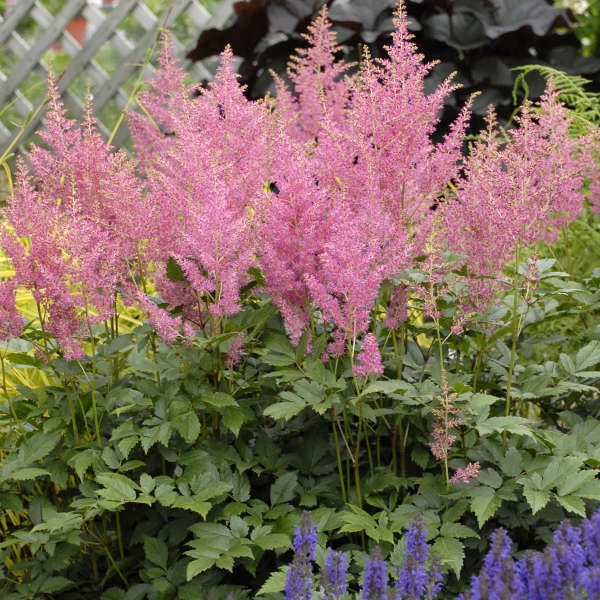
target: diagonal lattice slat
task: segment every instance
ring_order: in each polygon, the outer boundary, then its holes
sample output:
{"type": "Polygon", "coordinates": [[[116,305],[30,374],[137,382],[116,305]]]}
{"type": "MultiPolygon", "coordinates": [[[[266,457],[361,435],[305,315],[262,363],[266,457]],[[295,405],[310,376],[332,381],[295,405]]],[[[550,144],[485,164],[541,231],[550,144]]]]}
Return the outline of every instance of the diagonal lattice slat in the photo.
{"type": "MultiPolygon", "coordinates": [[[[110,135],[111,124],[103,122],[99,115],[103,110],[117,112],[124,108],[129,98],[132,82],[137,75],[149,49],[154,46],[160,27],[170,28],[184,18],[189,39],[181,40],[171,34],[177,56],[185,56],[202,30],[211,27],[221,27],[232,13],[233,0],[223,0],[214,7],[212,14],[197,0],[172,0],[163,14],[154,14],[142,0],[124,0],[114,3],[111,10],[102,10],[94,0],[65,0],[63,6],[56,14],[52,14],[42,0],[21,0],[0,19],[0,52],[13,56],[13,64],[0,63],[0,112],[7,106],[24,121],[29,121],[19,139],[24,140],[43,120],[43,111],[35,113],[34,108],[41,100],[31,101],[26,84],[33,78],[42,87],[49,68],[46,54],[58,43],[68,58],[66,69],[60,74],[58,85],[71,116],[80,117],[84,106],[84,99],[81,94],[82,82],[90,86],[94,97],[94,110],[99,123],[99,130],[106,136],[110,135]],[[81,46],[66,28],[76,18],[84,18],[91,30],[81,46]],[[119,60],[118,67],[108,73],[97,57],[108,48],[119,60]],[[22,30],[33,21],[39,32],[34,39],[27,39],[22,30]],[[123,24],[125,20],[135,23],[140,33],[134,40],[123,24]]],[[[22,128],[19,123],[6,121],[0,114],[0,153],[11,144],[22,128]]],[[[198,79],[210,78],[211,70],[200,62],[189,66],[191,73],[198,79]]],[[[113,142],[117,145],[124,143],[128,136],[127,127],[122,127],[113,142]]],[[[148,63],[143,76],[148,77],[155,69],[148,63]]]]}

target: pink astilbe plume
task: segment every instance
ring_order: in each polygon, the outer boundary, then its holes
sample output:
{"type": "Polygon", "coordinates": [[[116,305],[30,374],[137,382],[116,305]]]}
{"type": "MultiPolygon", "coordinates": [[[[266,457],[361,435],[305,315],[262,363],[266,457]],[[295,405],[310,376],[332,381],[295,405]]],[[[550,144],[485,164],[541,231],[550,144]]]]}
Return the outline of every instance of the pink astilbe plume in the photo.
{"type": "Polygon", "coordinates": [[[39,133],[49,148],[34,146],[28,156],[32,168],[28,172],[22,164],[18,171],[16,192],[4,211],[6,227],[2,230],[1,243],[15,270],[14,284],[30,289],[41,308],[45,329],[54,336],[68,357],[81,354],[80,338],[87,336],[89,325],[113,317],[115,295],[122,291],[126,300],[134,295],[130,277],[131,262],[135,259],[145,231],[147,214],[142,204],[141,187],[134,175],[133,167],[124,154],[111,152],[96,130],[89,105],[82,126],[65,118],[56,83],[49,79],[49,106],[46,129],[39,133]]]}
{"type": "MultiPolygon", "coordinates": [[[[159,209],[157,236],[148,244],[149,256],[156,267],[155,282],[158,293],[170,309],[180,307],[184,320],[201,330],[213,318],[238,312],[240,288],[249,280],[248,269],[254,264],[255,252],[250,208],[269,177],[266,167],[266,109],[262,104],[249,102],[245,97],[232,66],[233,58],[230,50],[224,51],[215,80],[208,89],[199,91],[183,86],[183,71],[173,63],[170,44],[163,39],[161,55],[162,70],[150,83],[150,90],[142,96],[145,115],[131,115],[130,120],[136,146],[156,137],[167,139],[165,143],[153,140],[154,148],[161,148],[160,159],[140,147],[140,165],[146,182],[148,202],[159,209]],[[152,133],[150,128],[156,124],[161,126],[152,133]]],[[[153,320],[156,324],[160,319],[155,308],[153,320]]]]}
{"type": "Polygon", "coordinates": [[[497,279],[508,262],[514,259],[518,246],[531,245],[540,240],[548,242],[555,240],[559,229],[577,218],[583,209],[584,194],[583,190],[588,168],[587,162],[581,160],[580,149],[585,140],[572,138],[569,133],[570,120],[567,109],[558,102],[556,93],[551,82],[537,109],[529,103],[524,106],[517,121],[518,126],[505,136],[499,131],[493,112],[489,115],[487,129],[479,140],[472,145],[464,167],[464,174],[457,182],[456,196],[441,205],[440,215],[446,234],[449,249],[461,255],[472,278],[467,280],[471,301],[476,309],[483,310],[498,288],[497,279]]]}
{"type": "Polygon", "coordinates": [[[378,345],[377,339],[373,333],[367,333],[364,339],[360,352],[357,356],[357,364],[354,365],[353,370],[355,376],[360,377],[371,375],[379,375],[383,373],[384,367],[381,360],[381,356],[378,345]]]}
{"type": "Polygon", "coordinates": [[[18,311],[15,303],[16,283],[14,279],[0,281],[0,340],[4,341],[19,336],[22,330],[23,324],[23,318],[18,311]]]}
{"type": "MultiPolygon", "coordinates": [[[[373,60],[366,54],[356,74],[349,74],[335,63],[336,46],[324,10],[309,32],[309,47],[292,62],[291,76],[297,96],[290,94],[280,82],[274,113],[284,134],[274,143],[287,146],[278,154],[291,155],[286,148],[295,147],[295,163],[279,162],[274,177],[281,191],[264,230],[270,232],[288,222],[290,231],[277,236],[281,243],[262,249],[260,255],[269,291],[275,298],[286,298],[282,311],[295,340],[307,325],[308,305],[318,308],[324,320],[332,324],[350,345],[369,328],[370,313],[382,282],[407,268],[421,252],[432,202],[445,190],[447,182],[459,174],[461,143],[470,112],[465,108],[445,139],[437,146],[432,140],[444,99],[454,88],[449,80],[430,95],[424,93],[424,80],[432,65],[424,65],[408,33],[404,8],[399,7],[395,20],[396,29],[387,59],[373,60]],[[280,270],[271,272],[272,265],[291,264],[296,293],[292,298],[280,270]],[[279,203],[288,216],[282,219],[276,209],[279,203]],[[295,185],[311,192],[289,193],[295,185]],[[290,315],[296,320],[290,328],[290,315]],[[290,185],[280,185],[280,178],[290,185]]],[[[334,345],[341,350],[339,334],[334,345]]]]}
{"type": "Polygon", "coordinates": [[[281,109],[285,103],[287,109],[297,113],[299,130],[295,133],[305,140],[312,140],[319,135],[325,118],[342,123],[349,94],[349,89],[344,77],[352,65],[336,60],[336,53],[341,49],[336,44],[336,34],[332,31],[327,15],[327,10],[324,6],[317,18],[312,22],[304,36],[308,43],[308,47],[298,49],[297,54],[292,56],[288,65],[288,74],[294,86],[294,92],[298,98],[298,102],[291,102],[288,91],[281,81],[277,81],[278,101],[281,109]]]}

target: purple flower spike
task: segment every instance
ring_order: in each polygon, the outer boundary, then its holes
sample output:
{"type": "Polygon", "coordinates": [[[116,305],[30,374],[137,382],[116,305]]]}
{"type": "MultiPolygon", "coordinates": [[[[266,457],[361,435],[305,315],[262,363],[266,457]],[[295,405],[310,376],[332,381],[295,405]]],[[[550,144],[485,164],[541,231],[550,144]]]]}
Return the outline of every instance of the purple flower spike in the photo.
{"type": "Polygon", "coordinates": [[[330,550],[326,559],[325,570],[322,579],[325,600],[337,600],[347,593],[347,579],[348,563],[346,555],[342,552],[338,552],[330,550]]]}
{"type": "Polygon", "coordinates": [[[309,512],[304,512],[302,516],[300,524],[296,527],[293,542],[294,552],[295,550],[294,558],[287,572],[286,583],[284,590],[286,600],[310,600],[313,588],[313,580],[312,565],[314,558],[316,543],[316,528],[312,525],[309,512]]]}
{"type": "Polygon", "coordinates": [[[436,597],[441,588],[442,580],[442,573],[439,559],[434,559],[428,569],[427,564],[429,556],[429,547],[426,540],[426,531],[422,515],[417,514],[413,521],[408,527],[406,535],[406,556],[404,564],[398,571],[398,579],[395,586],[395,600],[420,600],[424,599],[431,600],[436,597]]]}
{"type": "Polygon", "coordinates": [[[387,600],[387,563],[383,560],[379,547],[375,547],[372,552],[371,557],[366,560],[365,565],[363,578],[362,597],[363,600],[387,600]]]}

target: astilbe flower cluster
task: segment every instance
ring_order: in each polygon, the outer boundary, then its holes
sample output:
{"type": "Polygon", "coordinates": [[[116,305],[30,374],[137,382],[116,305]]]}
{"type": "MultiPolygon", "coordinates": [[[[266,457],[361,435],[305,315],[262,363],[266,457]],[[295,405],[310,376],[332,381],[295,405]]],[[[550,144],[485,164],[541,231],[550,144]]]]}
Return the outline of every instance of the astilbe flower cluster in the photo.
{"type": "MultiPolygon", "coordinates": [[[[131,302],[136,294],[133,281],[144,269],[144,262],[139,260],[150,217],[132,162],[121,152],[113,153],[96,130],[89,103],[86,109],[86,115],[81,126],[66,118],[56,82],[50,77],[48,90],[49,104],[46,129],[38,134],[48,147],[34,146],[27,157],[31,167],[29,172],[22,163],[18,170],[15,194],[3,211],[4,222],[0,235],[0,243],[15,269],[15,277],[3,286],[3,293],[20,285],[31,290],[40,310],[42,325],[57,341],[66,357],[78,356],[82,352],[79,340],[88,336],[91,324],[105,321],[114,315],[116,293],[126,302],[131,302]]],[[[14,295],[3,303],[3,312],[10,314],[14,311],[14,295]]],[[[5,325],[2,335],[15,332],[15,327],[5,325]]],[[[14,323],[23,322],[15,318],[14,323]]]]}
{"type": "MultiPolygon", "coordinates": [[[[225,50],[214,82],[206,89],[187,85],[166,36],[162,40],[158,71],[138,98],[141,110],[128,116],[137,156],[137,171],[123,154],[111,152],[95,130],[90,108],[81,127],[66,119],[55,84],[50,85],[50,109],[46,131],[40,134],[50,149],[35,148],[30,155],[31,174],[21,168],[16,194],[6,211],[2,245],[17,271],[15,282],[1,285],[5,297],[20,284],[32,290],[42,309],[45,326],[71,354],[77,347],[72,342],[89,324],[92,307],[99,321],[111,314],[116,291],[128,301],[137,298],[164,340],[219,330],[220,319],[241,309],[240,290],[250,281],[249,268],[261,269],[266,291],[281,312],[293,344],[307,331],[326,331],[331,337],[328,352],[333,356],[363,348],[353,359],[357,376],[382,373],[382,362],[371,329],[372,310],[382,284],[415,264],[430,265],[437,286],[442,280],[441,252],[449,250],[462,256],[470,276],[467,281],[473,305],[480,306],[494,294],[493,281],[520,244],[553,239],[556,230],[579,215],[588,162],[569,135],[569,119],[551,86],[538,107],[526,105],[515,129],[502,137],[492,115],[483,139],[473,144],[467,159],[460,152],[471,109],[468,102],[442,141],[433,143],[444,100],[455,87],[450,79],[426,95],[425,79],[433,66],[422,61],[408,31],[404,7],[399,5],[387,58],[374,59],[366,53],[354,71],[337,61],[335,39],[324,9],[307,33],[308,46],[290,62],[289,74],[293,89],[278,79],[276,99],[251,103],[236,79],[231,51],[225,50]],[[150,274],[158,299],[151,299],[133,285],[150,274]]],[[[406,311],[398,303],[409,296],[400,287],[387,323],[396,327],[406,311]]],[[[0,319],[1,335],[13,335],[15,315],[8,304],[0,319]]],[[[434,314],[435,297],[425,307],[434,314]]]]}
{"type": "Polygon", "coordinates": [[[463,166],[463,173],[456,181],[456,194],[447,196],[439,216],[446,237],[446,248],[461,255],[469,275],[465,281],[471,307],[483,313],[494,295],[502,285],[501,274],[507,263],[515,259],[518,249],[540,241],[549,242],[556,240],[559,229],[573,221],[580,215],[584,205],[584,185],[587,178],[597,181],[597,171],[593,161],[584,159],[588,154],[585,148],[596,143],[591,136],[575,138],[570,135],[570,120],[568,111],[559,101],[551,80],[547,89],[537,106],[526,101],[516,119],[516,126],[506,134],[498,126],[494,112],[490,109],[487,128],[478,140],[471,145],[463,166]]]}
{"type": "MultiPolygon", "coordinates": [[[[157,269],[153,279],[160,296],[170,309],[179,307],[187,324],[202,331],[212,319],[236,313],[239,309],[240,288],[249,281],[248,271],[255,259],[255,241],[252,235],[251,215],[247,210],[257,199],[268,176],[264,163],[266,154],[266,110],[262,105],[247,101],[233,71],[233,58],[230,50],[224,53],[215,79],[207,90],[199,90],[185,85],[183,72],[173,64],[171,45],[164,38],[158,74],[150,83],[150,89],[141,96],[141,105],[153,118],[151,123],[136,114],[130,116],[132,134],[137,148],[143,147],[138,159],[146,182],[149,203],[160,208],[158,234],[149,245],[150,258],[157,269]],[[252,152],[248,145],[251,139],[252,152]]],[[[167,316],[146,304],[156,322],[169,322],[167,316]]],[[[177,336],[177,328],[170,327],[171,337],[177,336]]]]}
{"type": "Polygon", "coordinates": [[[258,229],[265,232],[258,257],[265,273],[267,290],[283,313],[294,341],[308,325],[311,307],[318,309],[321,318],[339,332],[329,349],[334,355],[354,347],[356,339],[368,331],[371,310],[382,282],[406,267],[421,250],[415,236],[421,223],[428,218],[430,204],[443,190],[449,178],[457,176],[461,142],[468,115],[466,108],[445,140],[436,146],[431,140],[445,96],[453,89],[449,81],[428,96],[424,92],[424,79],[432,66],[423,64],[407,32],[404,10],[399,9],[395,19],[396,31],[389,49],[389,59],[375,60],[365,54],[357,72],[351,74],[335,62],[336,47],[324,10],[307,34],[309,48],[294,59],[289,69],[296,96],[280,81],[274,111],[280,141],[286,140],[278,153],[273,179],[279,191],[271,197],[258,229]]]}

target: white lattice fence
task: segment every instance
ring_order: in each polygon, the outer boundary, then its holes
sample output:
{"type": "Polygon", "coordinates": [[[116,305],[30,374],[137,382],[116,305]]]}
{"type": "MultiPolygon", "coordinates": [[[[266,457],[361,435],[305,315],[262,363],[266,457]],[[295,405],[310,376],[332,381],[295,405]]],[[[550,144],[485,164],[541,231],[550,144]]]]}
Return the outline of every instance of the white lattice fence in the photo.
{"type": "MultiPolygon", "coordinates": [[[[170,28],[177,56],[183,57],[193,45],[200,32],[210,27],[221,27],[231,14],[233,0],[221,0],[210,13],[198,0],[165,0],[163,13],[156,15],[140,0],[65,0],[61,9],[51,14],[43,0],[18,0],[0,21],[0,153],[12,142],[25,120],[29,121],[26,132],[21,139],[38,126],[43,116],[43,111],[35,112],[39,100],[32,100],[31,88],[44,86],[53,52],[59,47],[63,62],[67,61],[65,70],[60,74],[59,87],[66,105],[73,116],[79,116],[84,106],[86,88],[92,92],[95,113],[102,133],[107,137],[118,114],[130,96],[133,82],[150,48],[154,47],[160,26],[170,28]],[[78,21],[86,26],[86,36],[79,40],[73,26],[78,21]],[[97,57],[112,54],[112,69],[107,69],[97,57]],[[26,39],[24,30],[36,32],[34,39],[26,39]]],[[[195,63],[187,68],[198,80],[210,78],[212,73],[201,63],[195,63]]],[[[115,145],[121,145],[128,135],[126,128],[121,126],[114,141],[115,145]]],[[[145,78],[152,73],[153,67],[149,63],[144,70],[145,78]]]]}

